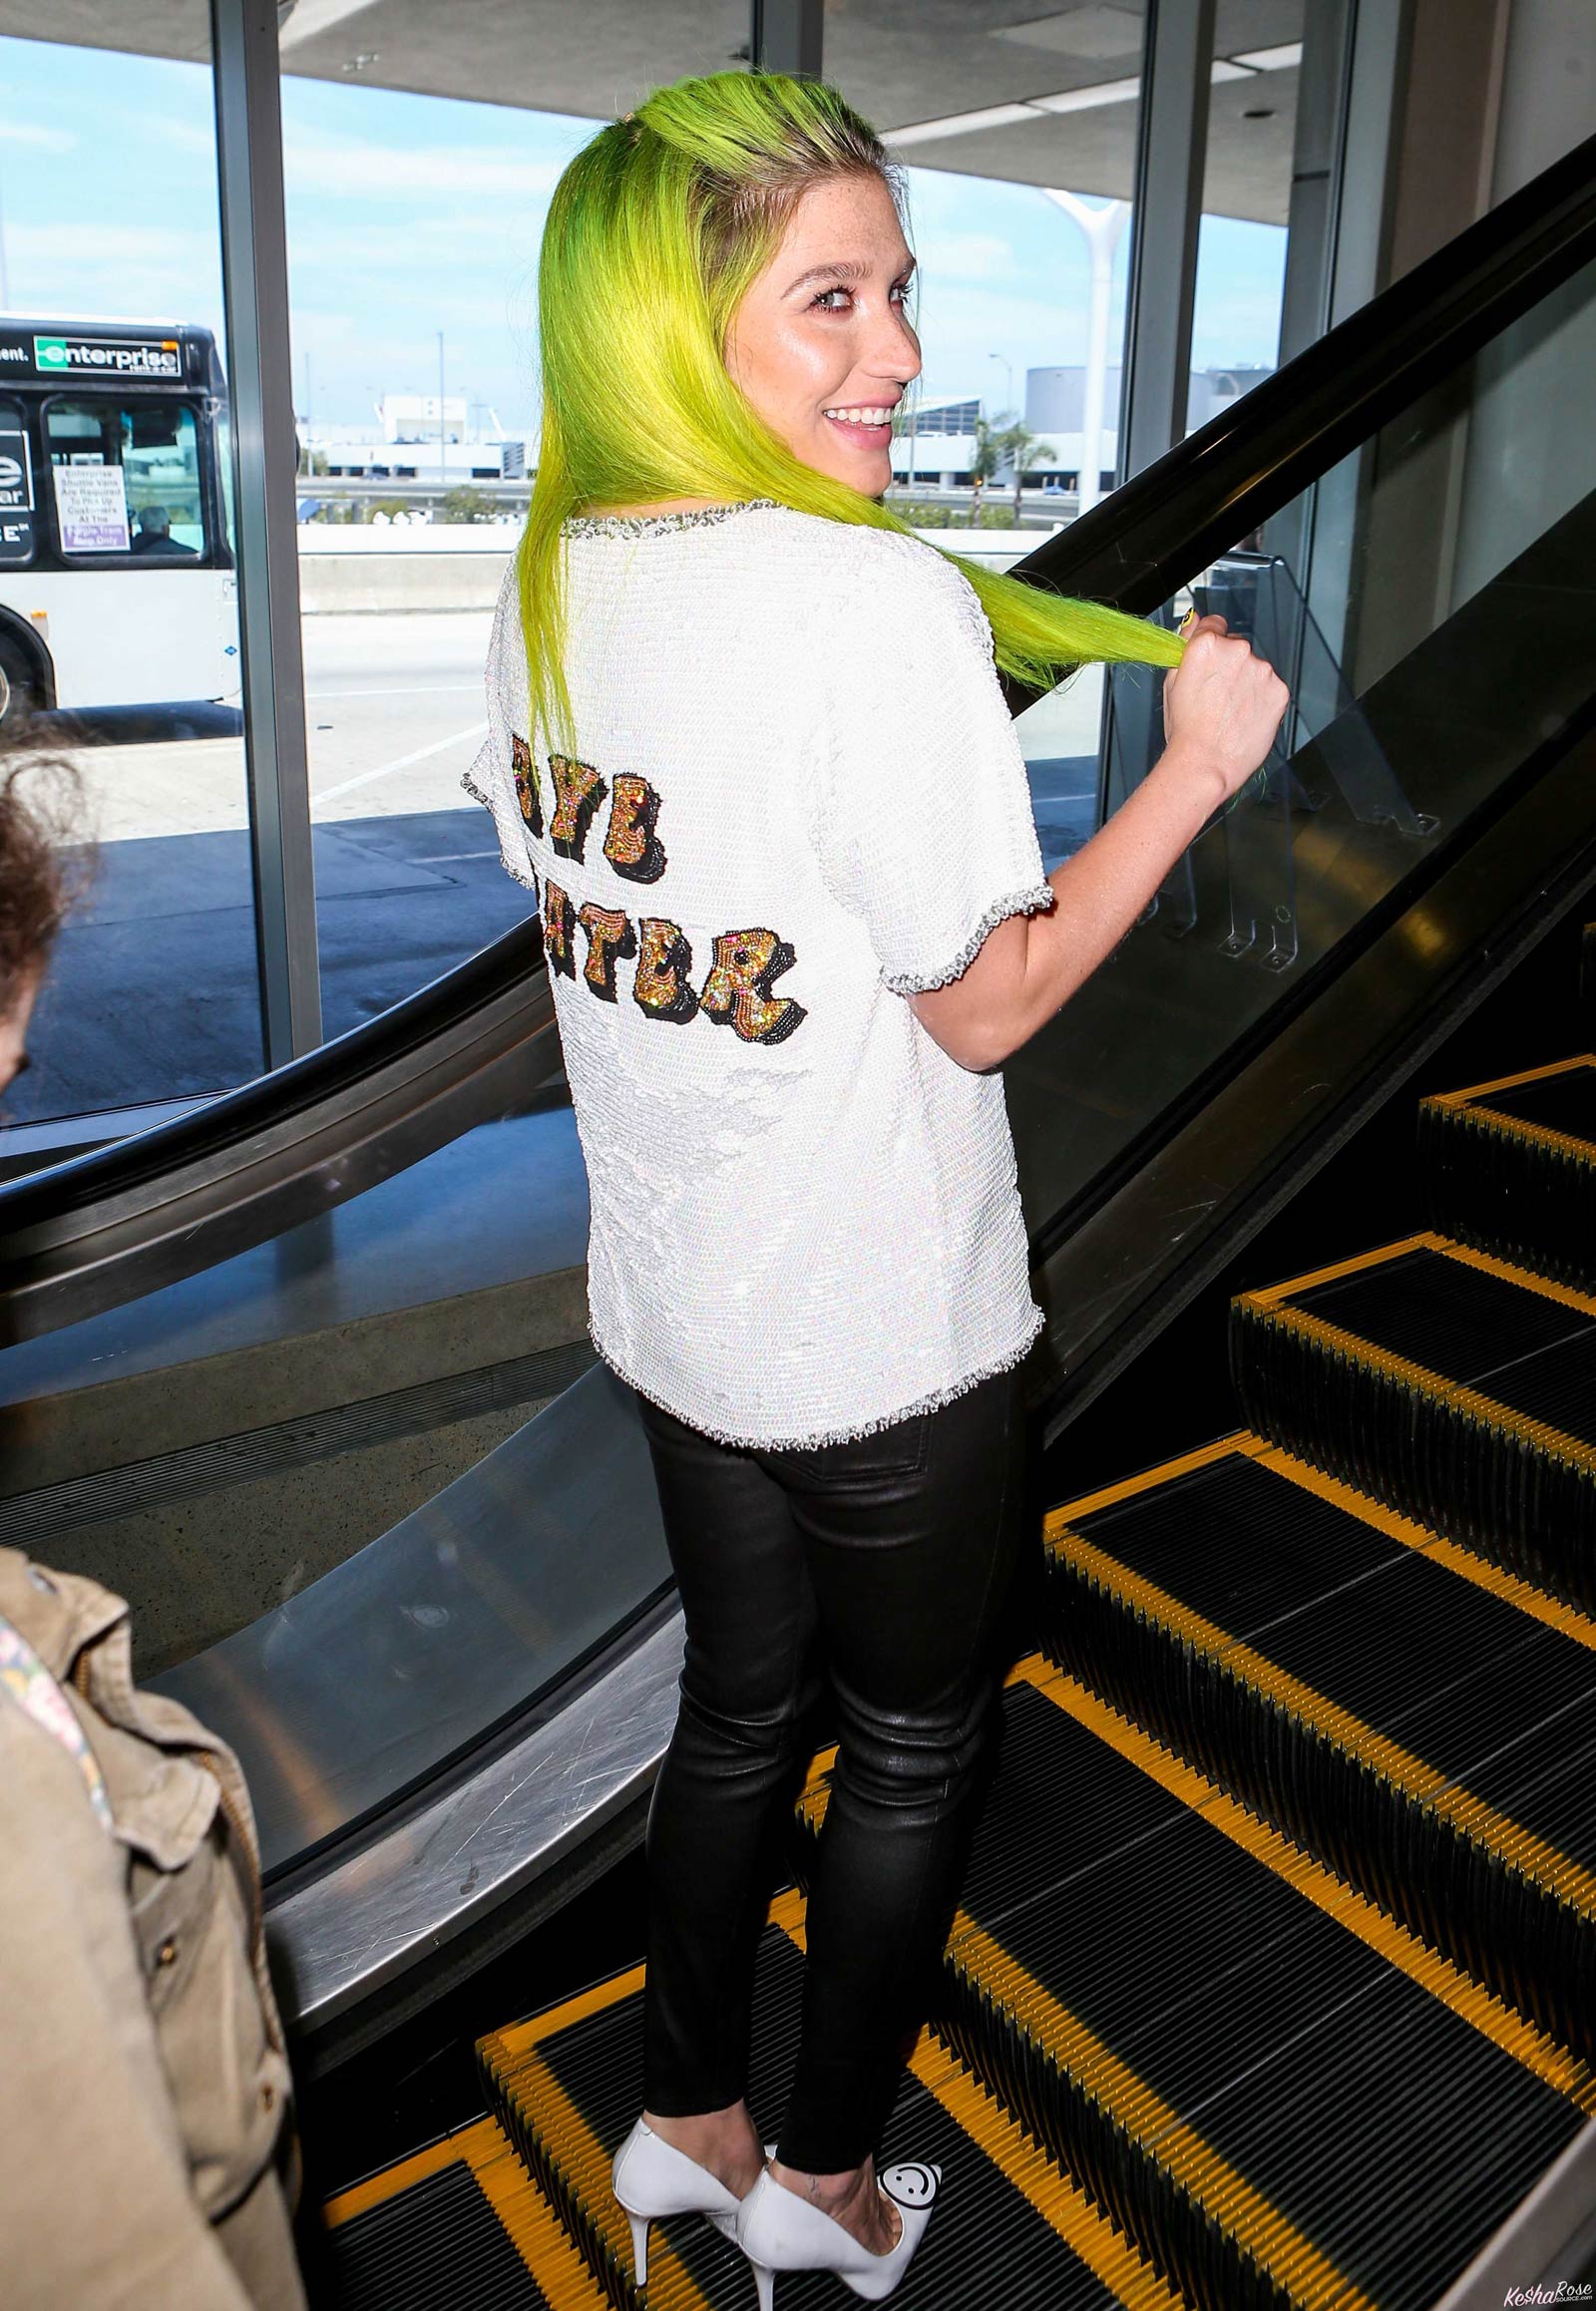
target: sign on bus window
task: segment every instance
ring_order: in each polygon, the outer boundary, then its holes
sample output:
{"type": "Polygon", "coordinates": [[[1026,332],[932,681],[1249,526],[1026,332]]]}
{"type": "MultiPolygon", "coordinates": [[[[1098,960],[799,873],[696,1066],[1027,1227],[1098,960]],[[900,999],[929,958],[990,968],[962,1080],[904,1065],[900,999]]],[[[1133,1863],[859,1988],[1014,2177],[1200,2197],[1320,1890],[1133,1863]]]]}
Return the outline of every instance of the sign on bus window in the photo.
{"type": "Polygon", "coordinates": [[[131,543],[125,475],[121,466],[75,459],[72,463],[53,467],[53,475],[62,550],[68,555],[83,554],[127,553],[131,543]]]}
{"type": "Polygon", "coordinates": [[[142,560],[195,561],[205,549],[197,424],[192,407],[175,401],[123,401],[118,397],[52,400],[46,407],[45,421],[62,552],[67,556],[123,556],[142,560]]]}
{"type": "Polygon", "coordinates": [[[30,450],[20,405],[0,398],[0,564],[26,563],[33,558],[35,502],[30,450]]]}

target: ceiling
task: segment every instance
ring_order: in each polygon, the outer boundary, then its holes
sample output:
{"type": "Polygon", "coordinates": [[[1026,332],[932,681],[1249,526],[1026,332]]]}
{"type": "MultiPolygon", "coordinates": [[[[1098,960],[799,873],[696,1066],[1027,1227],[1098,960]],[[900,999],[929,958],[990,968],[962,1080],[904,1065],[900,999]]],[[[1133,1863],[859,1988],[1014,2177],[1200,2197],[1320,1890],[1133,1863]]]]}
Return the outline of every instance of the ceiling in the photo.
{"type": "MultiPolygon", "coordinates": [[[[682,74],[727,69],[746,55],[748,0],[297,0],[283,12],[283,68],[308,77],[602,119],[626,110],[653,86],[682,74]]],[[[1134,79],[1143,0],[826,0],[824,69],[884,133],[989,107],[1134,79]]],[[[1123,197],[1132,190],[1136,106],[1129,95],[1119,101],[969,133],[919,139],[905,153],[918,166],[1123,197]]],[[[1298,73],[1289,67],[1213,87],[1205,209],[1284,224],[1289,196],[1298,73]]],[[[208,10],[200,0],[0,0],[0,34],[192,59],[208,55],[208,10]]],[[[1225,58],[1301,39],[1306,0],[1218,0],[1216,52],[1225,58]]]]}

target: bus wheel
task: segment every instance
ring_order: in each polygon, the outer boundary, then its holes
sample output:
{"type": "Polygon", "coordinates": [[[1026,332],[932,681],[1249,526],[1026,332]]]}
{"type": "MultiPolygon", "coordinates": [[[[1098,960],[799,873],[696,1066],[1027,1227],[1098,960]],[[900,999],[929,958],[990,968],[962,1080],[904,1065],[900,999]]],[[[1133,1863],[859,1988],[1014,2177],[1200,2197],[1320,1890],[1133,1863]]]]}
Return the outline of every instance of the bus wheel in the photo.
{"type": "Polygon", "coordinates": [[[0,725],[8,734],[28,719],[37,702],[33,669],[19,648],[0,632],[0,725]]]}

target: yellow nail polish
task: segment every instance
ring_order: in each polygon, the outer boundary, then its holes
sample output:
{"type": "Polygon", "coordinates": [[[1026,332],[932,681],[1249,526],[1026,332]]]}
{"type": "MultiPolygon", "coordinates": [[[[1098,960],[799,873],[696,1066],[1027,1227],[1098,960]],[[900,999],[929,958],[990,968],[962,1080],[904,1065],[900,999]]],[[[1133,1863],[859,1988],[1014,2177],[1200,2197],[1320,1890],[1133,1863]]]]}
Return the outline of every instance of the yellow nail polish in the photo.
{"type": "Polygon", "coordinates": [[[1197,613],[1194,606],[1186,612],[1177,630],[1180,637],[1184,639],[1189,630],[1196,621],[1197,613]]]}

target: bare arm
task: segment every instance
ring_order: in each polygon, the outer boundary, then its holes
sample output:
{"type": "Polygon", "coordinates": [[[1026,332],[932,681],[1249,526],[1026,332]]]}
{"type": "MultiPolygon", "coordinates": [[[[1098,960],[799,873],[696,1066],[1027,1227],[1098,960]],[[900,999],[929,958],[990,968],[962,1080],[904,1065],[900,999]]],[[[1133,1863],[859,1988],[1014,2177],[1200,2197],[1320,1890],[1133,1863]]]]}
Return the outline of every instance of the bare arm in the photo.
{"type": "Polygon", "coordinates": [[[985,1070],[1007,1058],[1050,1018],[1118,946],[1212,813],[1244,784],[1266,757],[1288,700],[1285,684],[1243,638],[1228,636],[1224,618],[1210,615],[1191,631],[1184,659],[1165,680],[1166,750],[1150,774],[1097,834],[1048,878],[1057,903],[1050,914],[1012,917],[995,927],[963,975],[946,986],[909,997],[918,1017],[947,1053],[967,1068],[985,1070]]]}

